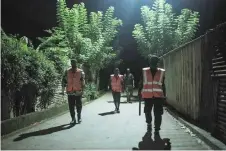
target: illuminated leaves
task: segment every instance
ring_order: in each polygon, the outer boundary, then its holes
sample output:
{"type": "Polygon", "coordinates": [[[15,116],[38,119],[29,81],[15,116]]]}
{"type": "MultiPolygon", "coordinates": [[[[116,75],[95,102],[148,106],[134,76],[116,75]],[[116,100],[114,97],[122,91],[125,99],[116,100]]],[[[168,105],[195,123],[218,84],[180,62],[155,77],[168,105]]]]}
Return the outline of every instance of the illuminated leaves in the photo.
{"type": "Polygon", "coordinates": [[[198,12],[194,12],[188,9],[183,9],[180,15],[176,16],[173,12],[172,6],[169,4],[167,4],[165,0],[155,0],[154,4],[153,4],[152,8],[145,6],[141,7],[141,12],[142,24],[136,24],[133,31],[133,36],[137,42],[138,48],[140,54],[145,57],[149,54],[155,54],[160,56],[177,47],[182,44],[183,44],[193,39],[198,26],[199,20],[199,16],[198,12]]]}

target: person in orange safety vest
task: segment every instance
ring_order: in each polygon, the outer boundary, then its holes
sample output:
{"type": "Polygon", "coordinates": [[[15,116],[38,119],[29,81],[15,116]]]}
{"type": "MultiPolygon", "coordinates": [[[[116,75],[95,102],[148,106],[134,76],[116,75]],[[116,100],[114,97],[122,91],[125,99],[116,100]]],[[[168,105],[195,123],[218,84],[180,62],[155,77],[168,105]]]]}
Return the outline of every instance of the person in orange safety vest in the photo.
{"type": "Polygon", "coordinates": [[[165,70],[157,67],[158,66],[159,58],[156,56],[149,56],[150,66],[142,69],[142,75],[139,86],[139,89],[141,97],[144,101],[145,105],[144,110],[147,126],[147,131],[146,135],[151,136],[152,130],[152,124],[151,126],[152,120],[152,116],[151,111],[152,113],[152,108],[154,105],[154,109],[155,123],[154,121],[155,127],[155,136],[159,136],[159,132],[162,120],[163,109],[163,105],[165,100],[165,86],[164,82],[165,76],[165,70]]]}
{"type": "Polygon", "coordinates": [[[82,102],[82,97],[85,84],[84,78],[85,75],[82,69],[77,68],[77,61],[74,59],[72,59],[71,62],[71,68],[66,71],[62,80],[62,92],[64,95],[65,88],[66,86],[66,90],[68,97],[68,101],[70,113],[72,120],[70,124],[76,124],[75,111],[75,106],[76,106],[78,122],[80,123],[81,121],[82,102]]]}
{"type": "Polygon", "coordinates": [[[120,113],[119,107],[120,105],[121,92],[125,91],[123,89],[124,82],[123,84],[123,75],[120,74],[119,72],[120,72],[118,68],[115,68],[114,72],[115,73],[111,75],[110,78],[110,83],[109,85],[112,91],[113,98],[114,100],[115,108],[115,112],[120,113]]]}

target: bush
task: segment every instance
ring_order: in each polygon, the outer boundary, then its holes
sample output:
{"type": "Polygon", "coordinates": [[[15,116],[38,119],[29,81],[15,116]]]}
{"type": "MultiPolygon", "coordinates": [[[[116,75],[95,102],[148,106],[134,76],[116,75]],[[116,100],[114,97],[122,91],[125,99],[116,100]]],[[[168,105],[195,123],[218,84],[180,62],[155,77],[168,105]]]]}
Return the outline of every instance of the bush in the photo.
{"type": "Polygon", "coordinates": [[[43,53],[35,51],[32,47],[27,46],[27,43],[23,39],[19,39],[14,36],[8,36],[3,33],[2,36],[2,50],[1,48],[2,56],[2,68],[1,66],[2,74],[1,76],[2,80],[2,89],[7,95],[10,99],[11,107],[15,107],[16,103],[20,105],[22,101],[29,103],[34,105],[34,97],[27,97],[29,94],[29,89],[25,90],[22,95],[21,88],[30,84],[34,85],[37,89],[37,93],[34,94],[36,98],[40,96],[40,108],[46,108],[46,107],[52,99],[58,83],[59,75],[56,70],[54,66],[53,62],[49,61],[43,53]],[[21,96],[16,101],[16,94],[21,96]],[[33,100],[25,100],[29,98],[33,100]],[[15,103],[19,100],[20,102],[15,103]]]}
{"type": "Polygon", "coordinates": [[[84,92],[84,97],[90,101],[91,100],[97,99],[98,95],[98,92],[95,84],[93,83],[90,83],[86,84],[86,86],[84,92]]]}
{"type": "Polygon", "coordinates": [[[62,50],[61,52],[59,48],[47,48],[44,52],[43,50],[44,55],[50,60],[53,62],[56,69],[59,74],[63,74],[65,69],[67,66],[68,58],[62,50]]]}
{"type": "Polygon", "coordinates": [[[2,75],[1,73],[2,88],[7,94],[9,96],[13,93],[21,88],[23,84],[27,83],[28,75],[26,71],[25,73],[26,68],[29,64],[24,58],[28,57],[29,52],[28,48],[23,41],[19,39],[19,40],[14,37],[9,37],[3,34],[2,36],[1,53],[2,64],[1,69],[2,75]]]}

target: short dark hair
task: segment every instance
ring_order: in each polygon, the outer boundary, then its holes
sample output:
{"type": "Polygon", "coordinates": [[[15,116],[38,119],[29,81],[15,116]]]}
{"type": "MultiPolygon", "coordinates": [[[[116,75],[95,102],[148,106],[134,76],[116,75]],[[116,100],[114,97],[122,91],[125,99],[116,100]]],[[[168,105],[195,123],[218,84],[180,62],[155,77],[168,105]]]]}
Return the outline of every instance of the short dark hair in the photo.
{"type": "Polygon", "coordinates": [[[152,54],[148,55],[149,59],[149,61],[153,61],[152,60],[156,62],[159,62],[160,60],[160,58],[158,56],[154,55],[150,55],[152,54]]]}

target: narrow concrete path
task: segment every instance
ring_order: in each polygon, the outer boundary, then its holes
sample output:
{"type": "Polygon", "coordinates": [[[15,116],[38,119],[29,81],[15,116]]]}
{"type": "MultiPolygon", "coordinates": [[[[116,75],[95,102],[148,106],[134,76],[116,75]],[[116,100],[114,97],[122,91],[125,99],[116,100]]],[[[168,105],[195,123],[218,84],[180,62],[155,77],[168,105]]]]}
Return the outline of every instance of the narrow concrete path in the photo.
{"type": "MultiPolygon", "coordinates": [[[[58,150],[81,149],[121,149],[130,150],[134,147],[137,147],[146,131],[146,127],[145,118],[143,112],[141,116],[138,115],[138,101],[131,104],[123,103],[126,99],[122,97],[120,109],[122,113],[118,114],[109,114],[104,116],[98,115],[101,113],[109,112],[114,110],[114,106],[111,93],[108,93],[95,101],[83,107],[83,122],[73,127],[67,126],[71,119],[68,113],[47,121],[31,128],[2,140],[2,150],[38,150],[58,150]],[[22,138],[18,136],[22,134],[22,138]]],[[[164,110],[162,129],[160,133],[161,138],[170,138],[172,149],[184,150],[182,149],[191,150],[189,149],[198,150],[207,149],[209,148],[196,137],[189,133],[189,131],[164,110]]]]}

